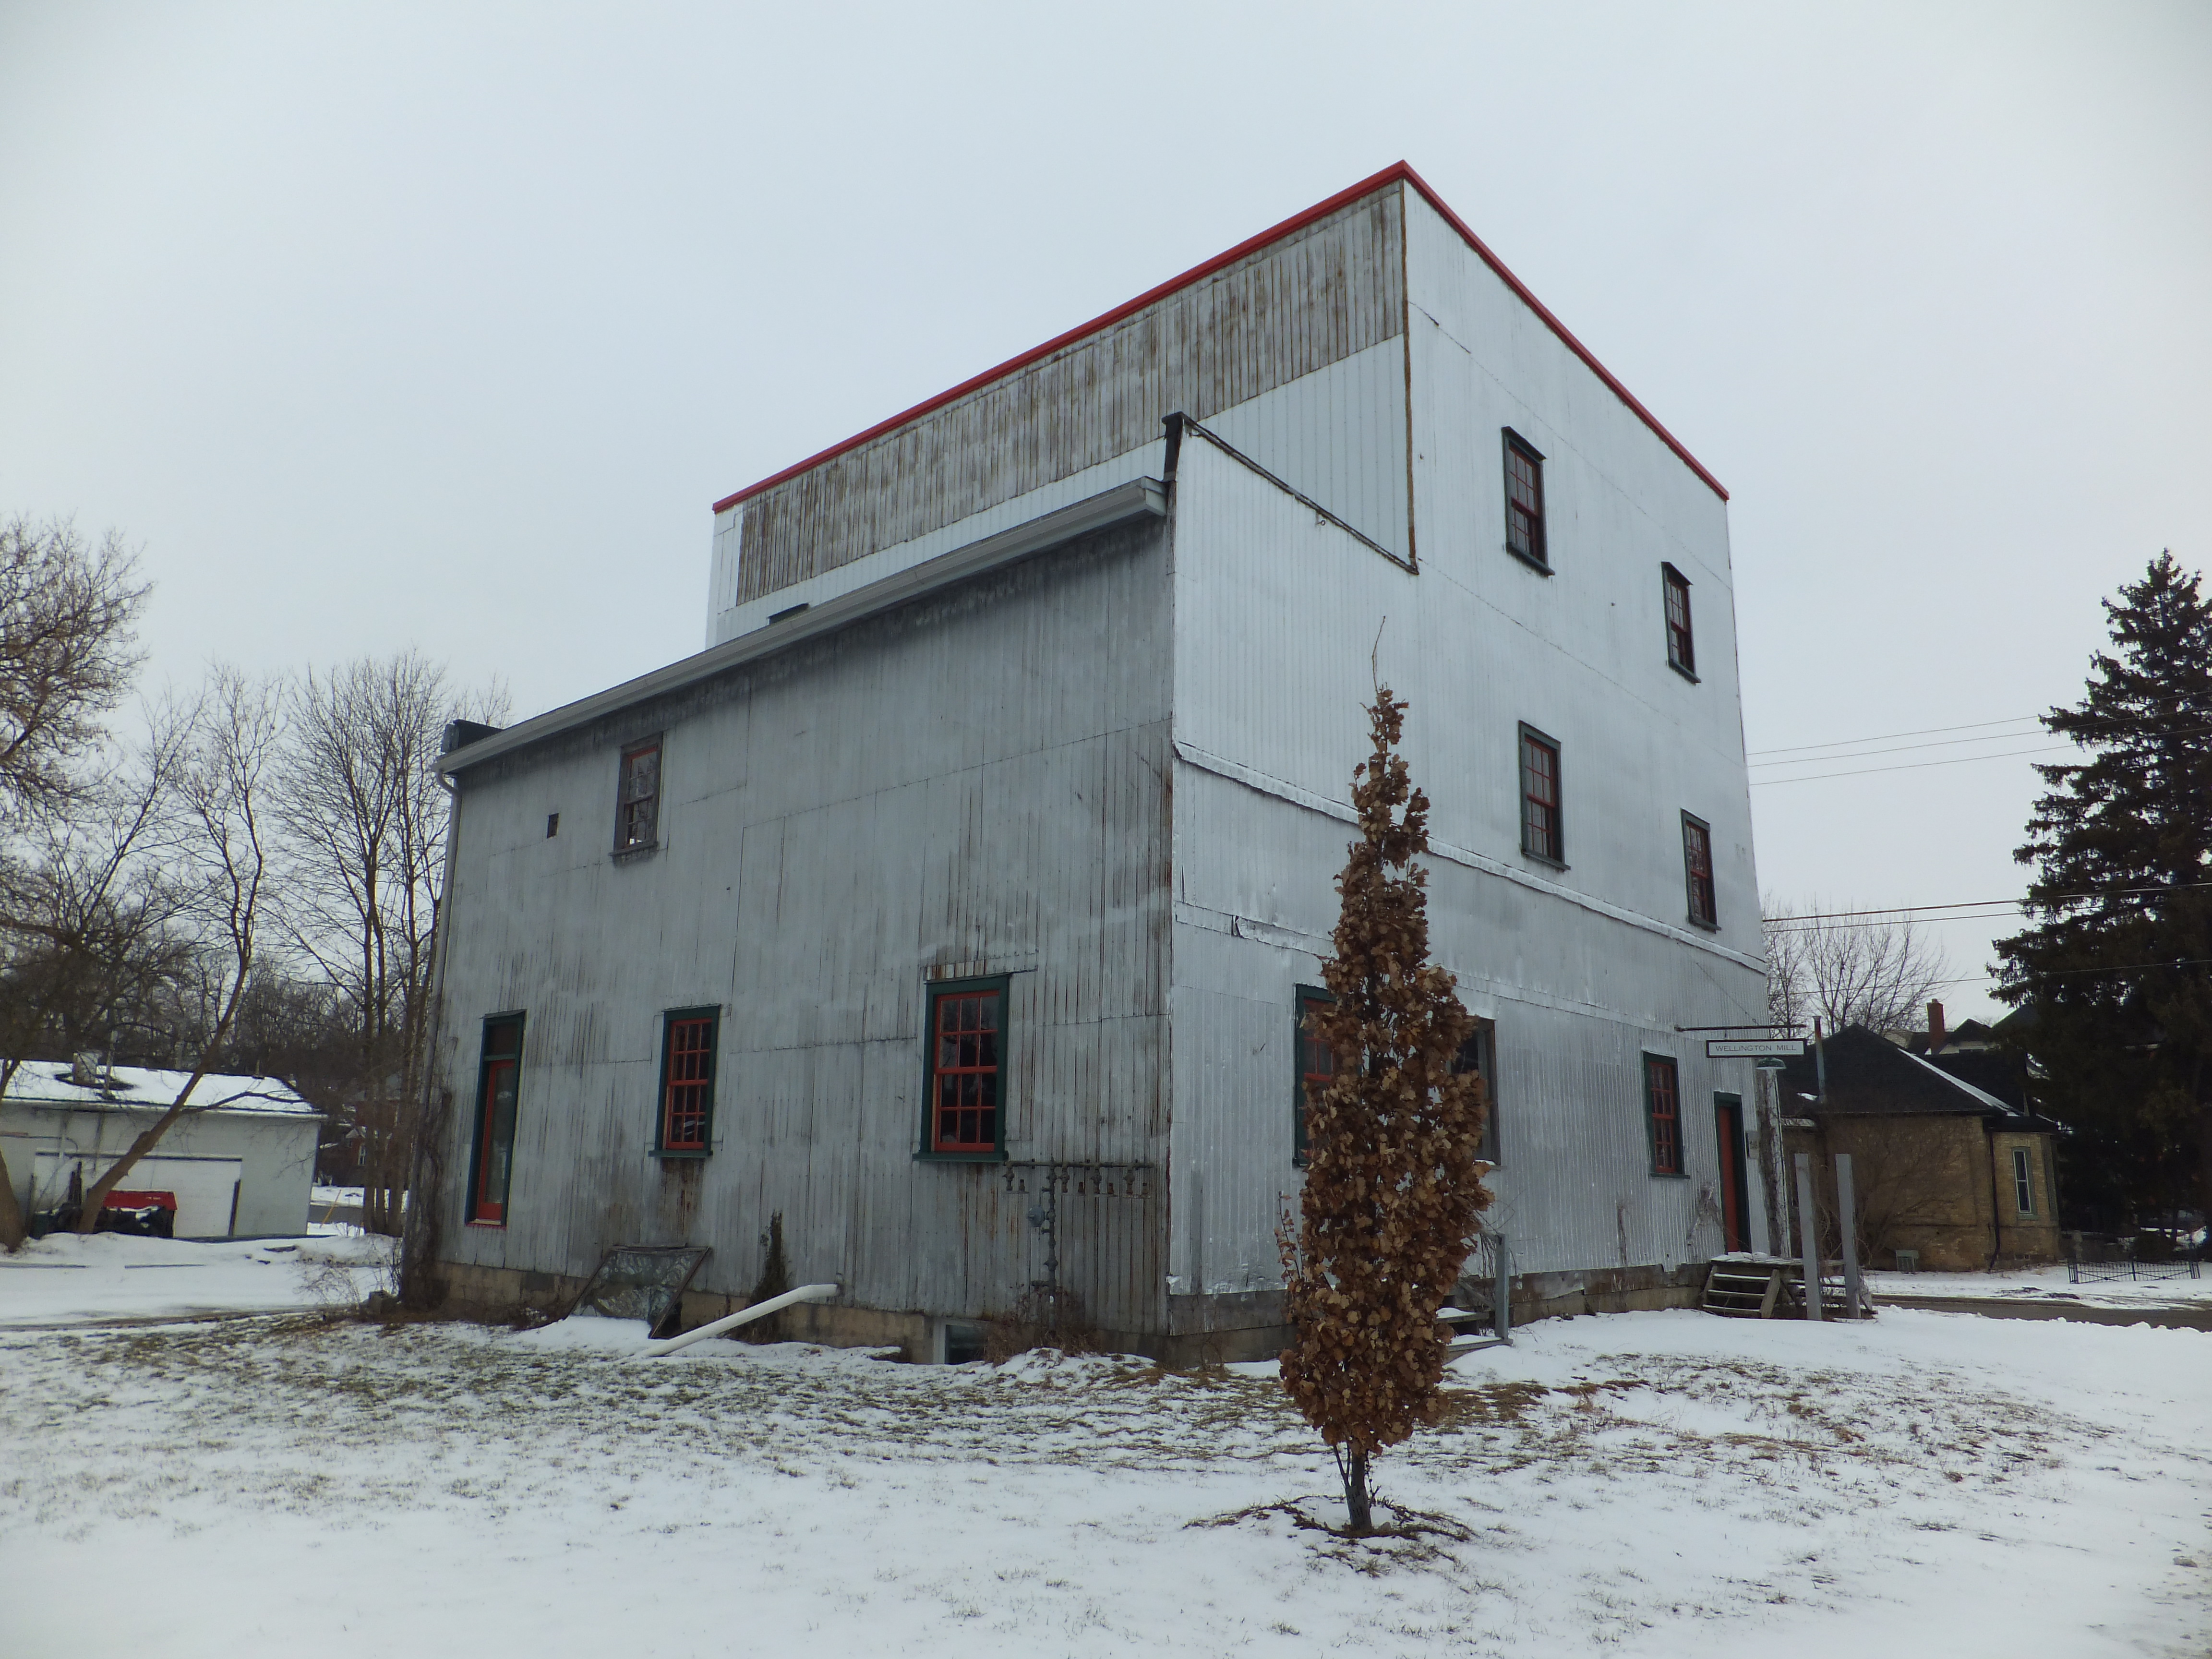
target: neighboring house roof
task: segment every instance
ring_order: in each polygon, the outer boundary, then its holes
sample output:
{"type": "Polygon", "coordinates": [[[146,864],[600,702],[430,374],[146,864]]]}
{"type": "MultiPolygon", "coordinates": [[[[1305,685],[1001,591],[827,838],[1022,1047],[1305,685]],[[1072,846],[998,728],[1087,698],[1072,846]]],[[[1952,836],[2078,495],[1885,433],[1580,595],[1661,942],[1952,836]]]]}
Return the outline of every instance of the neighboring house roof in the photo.
{"type": "Polygon", "coordinates": [[[1820,1073],[1813,1054],[1785,1063],[1783,1078],[1791,1115],[1887,1116],[1912,1115],[2002,1116],[2048,1127],[2028,1110],[2025,1080],[2015,1060],[2001,1050],[1945,1051],[1930,1059],[1910,1053],[1875,1032],[1851,1026],[1825,1039],[1826,1100],[1823,1106],[1807,1097],[1817,1095],[1820,1073]]]}
{"type": "Polygon", "coordinates": [[[1095,333],[1289,235],[1377,190],[1401,181],[1418,192],[1524,304],[1707,486],[1725,501],[1729,493],[1532,293],[1408,164],[1401,161],[1108,312],[714,503],[717,514],[842,453],[856,448],[1095,333]]]}
{"type": "MultiPolygon", "coordinates": [[[[15,1073],[7,1087],[4,1103],[94,1109],[122,1106],[166,1110],[191,1077],[188,1071],[117,1066],[108,1074],[113,1086],[109,1090],[74,1083],[72,1066],[63,1061],[27,1061],[15,1073]]],[[[319,1115],[314,1108],[278,1079],[211,1073],[202,1076],[188,1100],[188,1109],[292,1115],[319,1115]]]]}

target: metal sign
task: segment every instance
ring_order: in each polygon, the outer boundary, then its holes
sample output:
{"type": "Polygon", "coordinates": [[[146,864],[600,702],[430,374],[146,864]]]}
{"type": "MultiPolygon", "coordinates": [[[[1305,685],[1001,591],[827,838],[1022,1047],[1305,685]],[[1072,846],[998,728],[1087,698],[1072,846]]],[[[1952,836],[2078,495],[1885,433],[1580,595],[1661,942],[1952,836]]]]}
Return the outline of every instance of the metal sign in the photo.
{"type": "Polygon", "coordinates": [[[1705,1044],[1707,1058],[1802,1058],[1807,1051],[1807,1041],[1802,1038],[1723,1039],[1708,1038],[1705,1044]]]}

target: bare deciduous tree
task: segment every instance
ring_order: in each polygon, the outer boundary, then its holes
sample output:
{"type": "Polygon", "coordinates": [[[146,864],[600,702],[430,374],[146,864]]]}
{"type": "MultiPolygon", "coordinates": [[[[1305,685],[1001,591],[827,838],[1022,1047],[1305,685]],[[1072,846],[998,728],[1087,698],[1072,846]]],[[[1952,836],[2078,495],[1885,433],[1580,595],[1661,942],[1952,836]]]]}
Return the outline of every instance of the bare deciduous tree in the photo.
{"type": "Polygon", "coordinates": [[[501,688],[457,696],[443,669],[411,649],[388,659],[362,659],[319,677],[311,671],[289,696],[292,739],[283,768],[280,815],[287,836],[287,928],[294,942],[323,969],[345,1000],[355,1023],[359,1063],[346,1105],[360,1115],[356,1127],[376,1142],[368,1159],[364,1222],[374,1231],[396,1233],[428,1027],[431,957],[448,813],[434,769],[445,720],[454,714],[489,720],[503,717],[507,697],[501,688]]]}
{"type": "Polygon", "coordinates": [[[20,813],[36,805],[58,803],[81,786],[73,765],[105,737],[100,720],[127,695],[140,661],[133,631],[149,588],[136,580],[136,559],[113,532],[91,544],[68,521],[38,522],[19,516],[0,522],[0,805],[20,813]]]}
{"type": "Polygon", "coordinates": [[[1906,1027],[1918,1016],[1930,992],[1944,981],[1948,966],[1942,950],[1916,928],[1909,916],[1873,912],[1858,903],[1825,907],[1816,899],[1803,908],[1779,903],[1770,896],[1763,902],[1770,1020],[1778,1027],[1796,1030],[1820,1016],[1831,1031],[1855,1024],[1876,1031],[1906,1027]]]}

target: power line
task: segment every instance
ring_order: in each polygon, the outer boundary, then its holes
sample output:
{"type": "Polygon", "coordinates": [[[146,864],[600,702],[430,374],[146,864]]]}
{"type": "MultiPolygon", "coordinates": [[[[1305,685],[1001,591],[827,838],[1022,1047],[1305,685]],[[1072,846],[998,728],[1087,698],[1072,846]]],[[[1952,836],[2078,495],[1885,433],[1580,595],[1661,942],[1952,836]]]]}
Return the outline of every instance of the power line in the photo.
{"type": "Polygon", "coordinates": [[[2039,714],[2003,720],[1881,734],[1826,743],[1783,746],[1778,748],[1751,752],[1751,757],[1795,752],[1800,750],[1855,746],[1858,744],[1888,740],[1899,738],[1935,735],[1959,731],[1984,729],[1990,726],[2018,724],[2043,718],[2039,714]]]}
{"type": "Polygon", "coordinates": [[[1917,918],[1932,921],[2000,920],[2002,909],[2026,910],[2033,902],[2038,908],[2087,900],[2106,900],[2211,889],[2212,882],[2162,884],[2114,890],[2094,890],[2053,895],[2045,901],[2035,901],[2026,896],[1984,901],[1960,901],[1912,906],[1896,906],[1833,913],[1784,914],[1762,921],[1763,931],[1769,933],[1818,932],[1825,929],[1811,924],[1833,924],[1844,928],[1886,926],[1889,918],[1917,918]],[[1933,912],[1961,913],[1938,916],[1933,912]]]}
{"type": "MultiPolygon", "coordinates": [[[[2071,744],[2000,752],[1996,754],[1954,757],[1941,760],[1802,775],[1795,777],[1750,781],[1750,787],[1760,787],[1828,779],[1966,763],[2022,756],[2060,751],[2075,746],[2071,744]]],[[[1855,758],[1851,757],[1832,757],[1827,758],[1855,758]]]]}
{"type": "MultiPolygon", "coordinates": [[[[2031,985],[2035,980],[2057,977],[2136,972],[2212,963],[2212,957],[2177,959],[2108,967],[2058,970],[2027,976],[2031,985]]],[[[1999,976],[1992,975],[1963,976],[1934,981],[1935,986],[1975,982],[1996,982],[1999,976]]]]}
{"type": "MultiPolygon", "coordinates": [[[[1985,738],[1943,739],[1935,743],[1896,745],[1890,748],[1866,750],[1856,754],[1823,756],[1748,762],[1755,769],[1826,763],[1839,759],[1861,759],[1890,753],[1911,751],[1928,748],[2012,739],[2029,733],[1998,733],[1985,738]]],[[[2200,726],[2150,728],[2144,735],[2154,738],[2190,737],[2205,735],[2212,727],[2200,726]]],[[[2070,740],[2075,747],[2089,746],[2078,738],[2070,740]]],[[[1960,759],[1994,758],[1998,757],[1971,757],[1960,759]]],[[[2040,752],[2034,750],[2008,752],[2040,752]]]]}

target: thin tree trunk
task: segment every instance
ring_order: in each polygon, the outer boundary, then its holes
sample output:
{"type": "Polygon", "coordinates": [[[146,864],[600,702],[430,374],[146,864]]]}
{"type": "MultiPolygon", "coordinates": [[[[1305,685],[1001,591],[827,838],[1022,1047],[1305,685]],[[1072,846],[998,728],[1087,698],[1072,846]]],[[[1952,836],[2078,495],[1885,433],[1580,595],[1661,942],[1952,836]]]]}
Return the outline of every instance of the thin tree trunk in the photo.
{"type": "Polygon", "coordinates": [[[26,1241],[27,1231],[3,1152],[0,1150],[0,1249],[12,1253],[26,1241]]]}
{"type": "Polygon", "coordinates": [[[1345,1464],[1345,1487],[1348,1514],[1348,1531],[1354,1535],[1365,1535],[1372,1530],[1368,1454],[1355,1448],[1348,1453],[1345,1464]]]}

